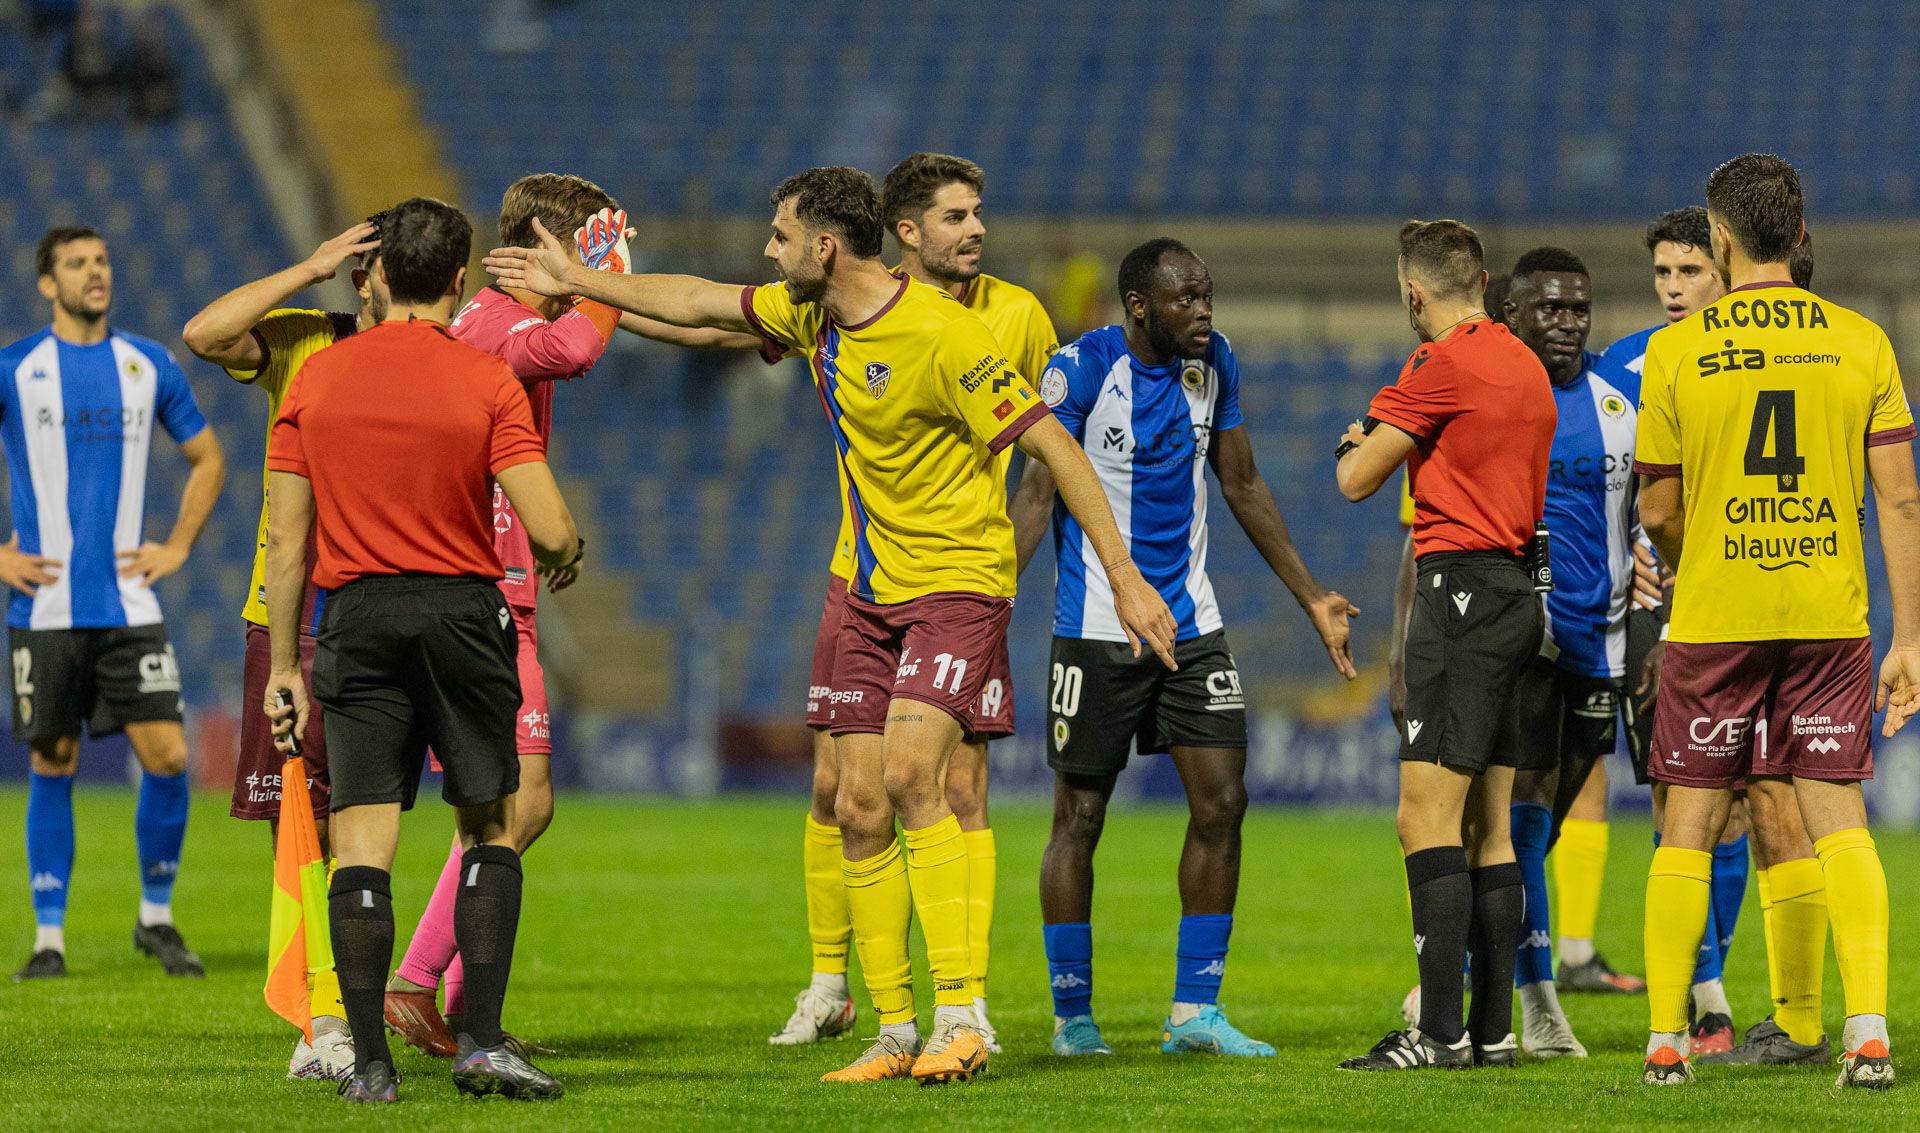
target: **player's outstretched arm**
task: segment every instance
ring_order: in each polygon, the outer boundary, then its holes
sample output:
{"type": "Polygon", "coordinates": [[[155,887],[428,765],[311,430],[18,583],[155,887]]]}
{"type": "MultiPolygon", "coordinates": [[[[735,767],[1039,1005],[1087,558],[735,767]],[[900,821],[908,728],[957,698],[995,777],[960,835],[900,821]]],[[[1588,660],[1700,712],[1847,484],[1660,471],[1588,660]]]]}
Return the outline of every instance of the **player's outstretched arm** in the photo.
{"type": "Polygon", "coordinates": [[[190,467],[175,524],[164,543],[143,542],[139,547],[119,553],[121,577],[142,577],[149,586],[176,572],[183,566],[208,519],[226,479],[224,452],[212,428],[207,426],[179,446],[190,467]]]}
{"type": "Polygon", "coordinates": [[[243,285],[213,301],[190,319],[181,333],[186,347],[198,357],[229,369],[241,371],[258,370],[265,362],[265,351],[251,330],[261,319],[304,288],[331,278],[348,258],[378,247],[379,242],[373,224],[362,221],[320,245],[306,260],[263,278],[243,285]]]}
{"type": "Polygon", "coordinates": [[[1637,506],[1642,525],[1662,560],[1674,570],[1678,570],[1684,541],[1685,509],[1682,477],[1678,475],[1657,477],[1641,474],[1637,506]]]}
{"type": "Polygon", "coordinates": [[[594,270],[574,261],[562,243],[536,218],[532,224],[541,246],[537,248],[502,247],[493,249],[484,259],[484,266],[505,286],[514,286],[548,296],[575,295],[676,326],[749,332],[753,329],[740,305],[741,288],[692,276],[643,274],[630,275],[594,270]]]}
{"type": "Polygon", "coordinates": [[[1340,492],[1351,502],[1359,502],[1373,495],[1406,459],[1416,443],[1414,437],[1398,427],[1382,422],[1368,430],[1355,421],[1343,436],[1336,452],[1336,479],[1340,492]]]}
{"type": "Polygon", "coordinates": [[[1044,536],[1050,522],[1056,491],[1055,481],[1051,472],[1044,463],[1036,459],[1028,459],[1019,484],[1009,500],[1008,511],[1013,524],[1016,552],[1016,575],[1023,573],[1044,536]]]}
{"type": "Polygon", "coordinates": [[[1243,425],[1213,433],[1209,459],[1230,510],[1259,552],[1307,614],[1337,671],[1350,681],[1358,676],[1351,654],[1349,620],[1361,611],[1340,594],[1326,589],[1316,581],[1297,550],[1266,481],[1258,470],[1251,443],[1243,425]]]}
{"type": "Polygon", "coordinates": [[[1056,419],[1048,414],[1023,431],[1016,442],[1028,457],[1048,467],[1061,498],[1087,536],[1104,568],[1114,595],[1116,612],[1137,658],[1145,642],[1169,669],[1177,669],[1173,651],[1177,626],[1164,600],[1145,580],[1131,558],[1095,472],[1083,449],[1056,419]]]}
{"type": "Polygon", "coordinates": [[[621,312],[618,326],[622,329],[650,340],[689,349],[714,349],[760,351],[766,346],[766,341],[755,334],[701,327],[697,328],[683,327],[628,312],[621,312]]]}
{"type": "Polygon", "coordinates": [[[1880,671],[1875,707],[1887,710],[1882,734],[1891,736],[1920,710],[1920,497],[1910,445],[1898,442],[1868,448],[1868,471],[1874,488],[1877,520],[1887,569],[1894,625],[1893,637],[1880,671]]]}
{"type": "Polygon", "coordinates": [[[304,735],[309,712],[309,700],[300,671],[298,646],[300,611],[306,572],[306,552],[313,523],[314,503],[311,484],[307,477],[291,472],[269,471],[267,491],[271,502],[266,553],[266,599],[270,648],[270,669],[265,702],[247,710],[264,710],[273,721],[277,745],[283,753],[290,751],[293,740],[304,735]],[[275,692],[284,688],[292,692],[292,707],[284,709],[275,703],[275,692]]]}

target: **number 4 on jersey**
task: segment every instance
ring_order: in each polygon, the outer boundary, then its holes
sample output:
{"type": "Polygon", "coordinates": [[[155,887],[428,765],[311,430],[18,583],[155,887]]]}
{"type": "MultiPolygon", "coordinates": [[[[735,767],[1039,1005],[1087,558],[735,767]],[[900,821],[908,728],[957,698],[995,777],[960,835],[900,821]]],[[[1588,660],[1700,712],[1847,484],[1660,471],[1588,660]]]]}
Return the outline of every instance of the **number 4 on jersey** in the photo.
{"type": "Polygon", "coordinates": [[[1755,411],[1745,455],[1744,470],[1748,476],[1776,476],[1778,492],[1796,492],[1798,480],[1805,470],[1805,459],[1798,453],[1796,419],[1795,394],[1793,390],[1762,390],[1757,392],[1755,411]],[[1770,432],[1774,443],[1772,456],[1765,452],[1770,432]]]}

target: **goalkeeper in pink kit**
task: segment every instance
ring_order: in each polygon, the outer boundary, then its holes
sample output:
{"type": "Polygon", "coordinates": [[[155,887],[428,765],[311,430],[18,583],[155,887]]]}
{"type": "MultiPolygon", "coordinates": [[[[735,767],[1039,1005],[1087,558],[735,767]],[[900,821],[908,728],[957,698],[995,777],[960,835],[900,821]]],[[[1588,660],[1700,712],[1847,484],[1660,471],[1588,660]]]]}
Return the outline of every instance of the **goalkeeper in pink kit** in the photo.
{"type": "MultiPolygon", "coordinates": [[[[505,360],[525,387],[541,440],[551,441],[553,382],[581,377],[598,362],[619,322],[620,312],[597,303],[545,297],[496,285],[482,288],[447,328],[454,337],[505,360]]],[[[521,695],[516,738],[522,773],[510,820],[515,850],[523,855],[550,823],[553,815],[550,711],[537,650],[535,616],[539,583],[528,538],[497,484],[493,500],[495,546],[506,575],[500,584],[517,627],[521,695]]],[[[453,1057],[462,1005],[462,971],[455,944],[453,914],[462,853],[457,838],[432,896],[385,996],[386,1023],[410,1044],[435,1056],[453,1057]],[[445,984],[445,1019],[436,1007],[436,986],[445,984]]],[[[503,196],[499,225],[502,244],[538,246],[531,225],[536,216],[551,230],[575,231],[577,253],[588,267],[619,272],[628,271],[626,215],[600,186],[579,177],[551,173],[530,175],[513,183],[503,196]]],[[[567,573],[549,577],[551,590],[570,585],[574,575],[567,573]]]]}

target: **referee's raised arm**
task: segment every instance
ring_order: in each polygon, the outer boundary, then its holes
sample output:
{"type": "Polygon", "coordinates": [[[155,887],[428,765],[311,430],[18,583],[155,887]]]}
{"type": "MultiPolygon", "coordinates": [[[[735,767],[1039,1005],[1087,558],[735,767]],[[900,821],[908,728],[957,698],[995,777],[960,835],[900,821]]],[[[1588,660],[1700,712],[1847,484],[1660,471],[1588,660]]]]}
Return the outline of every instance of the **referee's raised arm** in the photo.
{"type": "Polygon", "coordinates": [[[525,525],[537,562],[556,589],[575,578],[584,549],[547,465],[524,390],[505,363],[451,337],[446,328],[462,299],[472,229],[463,214],[444,202],[414,197],[385,213],[372,287],[387,312],[382,323],[315,354],[292,381],[269,445],[270,510],[267,591],[273,651],[266,706],[283,747],[290,747],[307,717],[296,642],[303,548],[317,525],[315,584],[328,593],[315,656],[313,697],[324,707],[333,789],[332,841],[339,863],[330,891],[330,925],[357,1067],[342,1096],[357,1102],[393,1101],[398,1095],[384,1029],[382,987],[391,964],[394,935],[389,877],[401,812],[412,806],[429,745],[445,769],[443,797],[454,806],[465,855],[453,919],[467,974],[466,1009],[453,1074],[463,1091],[534,1098],[559,1097],[560,1085],[506,1048],[499,1022],[517,928],[522,874],[507,828],[519,777],[514,718],[520,696],[514,623],[496,584],[503,572],[492,541],[492,488],[498,481],[525,525]],[[292,693],[292,708],[272,704],[280,689],[292,693]]]}

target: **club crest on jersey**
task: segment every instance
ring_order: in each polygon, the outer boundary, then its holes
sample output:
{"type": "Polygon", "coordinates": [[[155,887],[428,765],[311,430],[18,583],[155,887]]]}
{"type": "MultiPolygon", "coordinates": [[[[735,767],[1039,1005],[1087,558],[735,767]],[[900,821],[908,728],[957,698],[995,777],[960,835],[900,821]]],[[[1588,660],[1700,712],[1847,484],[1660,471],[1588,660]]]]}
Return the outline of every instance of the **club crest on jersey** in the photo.
{"type": "Polygon", "coordinates": [[[1617,419],[1623,416],[1627,408],[1626,403],[1622,397],[1614,394],[1607,394],[1601,400],[1600,406],[1603,413],[1610,418],[1617,419]]]}
{"type": "Polygon", "coordinates": [[[871,394],[877,399],[885,393],[890,379],[890,368],[887,364],[880,362],[872,362],[867,364],[865,371],[867,386],[871,394]]]}
{"type": "Polygon", "coordinates": [[[1189,365],[1182,370],[1181,379],[1182,386],[1189,390],[1199,390],[1205,382],[1205,370],[1198,365],[1189,365]]]}

